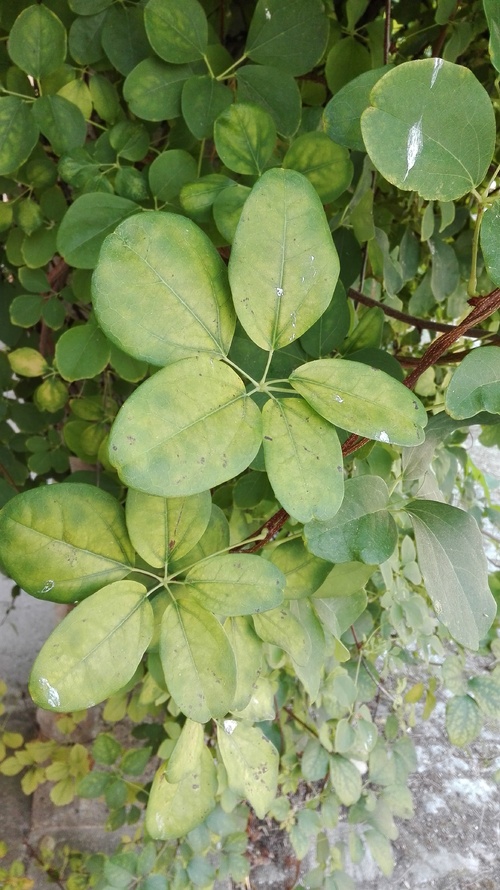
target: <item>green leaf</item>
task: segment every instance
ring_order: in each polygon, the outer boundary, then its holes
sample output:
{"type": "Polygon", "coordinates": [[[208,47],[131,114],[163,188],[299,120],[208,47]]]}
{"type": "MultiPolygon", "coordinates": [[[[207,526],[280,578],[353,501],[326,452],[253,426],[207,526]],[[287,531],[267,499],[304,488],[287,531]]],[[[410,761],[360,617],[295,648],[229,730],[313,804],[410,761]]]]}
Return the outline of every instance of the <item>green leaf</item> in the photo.
{"type": "Polygon", "coordinates": [[[468,685],[469,691],[473,696],[481,711],[486,716],[497,720],[500,719],[500,682],[498,676],[494,675],[492,676],[482,676],[474,677],[468,681],[468,685]]]}
{"type": "Polygon", "coordinates": [[[490,33],[489,48],[490,59],[497,71],[500,71],[500,23],[498,17],[498,8],[496,0],[483,0],[483,5],[490,33]]]}
{"type": "Polygon", "coordinates": [[[81,110],[74,104],[62,96],[56,95],[46,95],[38,98],[33,105],[33,116],[41,132],[49,141],[55,153],[59,155],[67,153],[76,148],[83,146],[86,138],[86,122],[81,110]]]}
{"type": "Polygon", "coordinates": [[[482,253],[488,274],[495,285],[500,286],[500,259],[498,249],[498,243],[500,235],[500,200],[498,199],[485,207],[481,223],[480,236],[482,253]]]}
{"type": "Polygon", "coordinates": [[[464,747],[476,739],[480,732],[483,724],[483,718],[476,702],[469,695],[456,695],[447,702],[446,707],[446,730],[451,743],[460,747],[464,747]]]}
{"type": "Polygon", "coordinates": [[[364,364],[343,359],[323,359],[307,363],[290,374],[290,383],[318,413],[331,423],[360,436],[401,445],[416,445],[424,440],[423,428],[427,422],[427,415],[424,406],[413,393],[385,372],[364,364]],[[374,392],[378,394],[375,402],[373,396],[374,392]]]}
{"type": "Polygon", "coordinates": [[[12,369],[17,375],[31,378],[41,376],[49,370],[49,366],[43,355],[37,350],[30,347],[23,347],[14,350],[8,354],[8,360],[12,369]]]}
{"type": "Polygon", "coordinates": [[[382,833],[373,828],[369,828],[364,835],[368,849],[376,863],[385,877],[391,877],[394,867],[394,860],[391,843],[382,833]]]}
{"type": "Polygon", "coordinates": [[[314,358],[318,358],[329,355],[340,346],[349,331],[350,321],[349,307],[344,287],[340,279],[336,286],[330,303],[319,319],[301,337],[300,344],[307,354],[314,358]]]}
{"type": "Polygon", "coordinates": [[[236,183],[228,187],[224,188],[218,192],[212,206],[213,217],[218,229],[223,236],[231,244],[234,238],[244,205],[251,190],[249,187],[236,183]]]}
{"type": "Polygon", "coordinates": [[[361,131],[361,116],[363,112],[370,104],[370,94],[373,87],[377,82],[393,66],[383,66],[360,74],[340,89],[326,105],[323,114],[323,120],[325,132],[335,143],[357,151],[366,151],[361,131]]]}
{"type": "Polygon", "coordinates": [[[126,76],[143,60],[150,55],[150,47],[145,30],[143,9],[139,7],[130,7],[113,5],[107,11],[101,39],[103,48],[112,65],[122,74],[126,76]]]}
{"type": "Polygon", "coordinates": [[[160,637],[160,655],[166,682],[171,695],[179,708],[192,720],[202,723],[223,717],[231,707],[236,689],[236,664],[228,638],[218,620],[209,612],[186,597],[167,607],[163,616],[160,637]]]}
{"type": "Polygon", "coordinates": [[[225,720],[223,726],[217,727],[217,740],[221,756],[228,775],[229,786],[233,792],[247,799],[255,811],[258,818],[263,819],[275,798],[277,791],[279,756],[277,750],[260,729],[234,720],[225,720]]]}
{"type": "Polygon", "coordinates": [[[487,411],[493,414],[500,414],[500,348],[496,346],[485,346],[474,350],[465,356],[454,373],[445,395],[445,408],[453,418],[462,419],[472,417],[481,411],[487,411]]]}
{"type": "Polygon", "coordinates": [[[92,16],[79,17],[74,20],[69,30],[68,39],[68,45],[70,56],[81,65],[90,65],[100,60],[103,56],[103,48],[101,44],[102,33],[106,15],[104,11],[92,16]]]}
{"type": "Polygon", "coordinates": [[[216,805],[217,775],[213,758],[206,746],[203,744],[196,762],[188,773],[177,783],[170,783],[166,777],[166,768],[162,765],[155,776],[149,796],[146,814],[146,826],[149,836],[158,840],[168,840],[184,836],[203,822],[216,805]]]}
{"type": "Polygon", "coordinates": [[[229,349],[234,329],[234,319],[225,266],[209,239],[196,225],[182,216],[160,212],[148,212],[125,221],[105,240],[93,280],[93,300],[100,325],[113,342],[127,353],[156,365],[164,365],[196,353],[206,352],[212,355],[225,355],[229,349]],[[141,301],[136,299],[140,291],[141,301]]]}
{"type": "Polygon", "coordinates": [[[290,514],[301,522],[307,522],[313,519],[325,520],[333,516],[338,510],[342,502],[344,489],[343,462],[340,443],[335,429],[321,417],[301,398],[270,399],[263,408],[263,439],[266,470],[277,499],[290,514]]]}
{"type": "Polygon", "coordinates": [[[110,144],[115,150],[118,156],[131,161],[139,161],[143,159],[147,152],[149,147],[150,141],[149,133],[143,125],[137,122],[127,121],[119,121],[109,132],[109,138],[110,144]]]}
{"type": "Polygon", "coordinates": [[[221,554],[195,566],[186,574],[185,583],[189,588],[189,596],[210,611],[223,616],[235,616],[267,611],[279,606],[283,599],[283,593],[285,586],[285,577],[276,566],[256,555],[240,553],[236,554],[221,554]]]}
{"type": "Polygon", "coordinates": [[[314,68],[321,58],[326,47],[328,35],[328,21],[321,3],[317,0],[258,0],[249,28],[245,52],[255,62],[283,70],[292,75],[302,75],[314,68]]]}
{"type": "Polygon", "coordinates": [[[325,661],[325,636],[321,624],[309,599],[294,600],[290,604],[291,615],[297,619],[310,641],[310,655],[305,664],[299,664],[292,659],[295,671],[312,702],[316,700],[324,673],[325,661]]]}
{"type": "Polygon", "coordinates": [[[214,137],[217,153],[224,164],[231,170],[238,173],[250,175],[261,175],[266,165],[270,158],[276,144],[276,131],[273,119],[269,113],[259,106],[246,103],[238,103],[229,105],[217,118],[214,125],[214,137]]]}
{"type": "Polygon", "coordinates": [[[7,503],[0,513],[0,558],[9,575],[26,591],[39,598],[59,602],[71,602],[83,599],[107,584],[125,577],[131,570],[133,563],[133,550],[127,535],[123,513],[120,506],[112,496],[91,485],[73,483],[42,486],[18,495],[7,503]]]}
{"type": "Polygon", "coordinates": [[[168,202],[174,197],[178,195],[183,185],[195,179],[197,171],[196,160],[187,152],[179,148],[163,152],[154,159],[148,169],[149,185],[152,193],[159,202],[168,202]]]}
{"type": "Polygon", "coordinates": [[[366,475],[346,480],[345,493],[341,508],[333,518],[324,522],[313,521],[306,524],[304,532],[308,548],[311,552],[320,557],[336,563],[359,561],[369,564],[380,564],[390,557],[396,545],[397,539],[397,529],[393,518],[387,510],[389,494],[386,484],[380,477],[366,475]]]}
{"type": "Polygon", "coordinates": [[[93,799],[102,796],[107,786],[112,779],[111,775],[109,773],[99,772],[91,772],[84,776],[78,784],[76,789],[78,796],[88,799],[93,799]]]}
{"type": "Polygon", "coordinates": [[[228,548],[230,535],[228,522],[224,513],[217,505],[212,504],[210,519],[206,529],[204,533],[196,545],[184,556],[178,559],[172,559],[169,567],[172,572],[179,572],[210,555],[228,548]]]}
{"type": "Polygon", "coordinates": [[[273,119],[278,133],[286,137],[292,136],[298,128],[300,122],[301,108],[301,101],[300,92],[296,82],[291,75],[270,65],[254,65],[248,64],[237,71],[238,101],[248,103],[257,104],[270,114],[273,119]]]}
{"type": "Polygon", "coordinates": [[[37,657],[30,676],[30,695],[39,706],[62,712],[78,710],[94,706],[122,688],[133,676],[152,635],[153,615],[145,587],[133,581],[118,581],[103,588],[72,611],[52,633],[37,657]]]}
{"type": "Polygon", "coordinates": [[[181,100],[182,115],[189,129],[197,139],[211,138],[215,119],[233,103],[233,94],[231,90],[208,75],[201,76],[193,76],[184,82],[181,100]]]}
{"type": "Polygon", "coordinates": [[[330,303],[339,273],[339,261],[320,200],[310,183],[300,174],[292,170],[273,169],[263,175],[247,199],[234,239],[229,266],[229,277],[238,319],[252,340],[264,350],[278,349],[287,345],[305,332],[322,314],[330,303]]]}
{"type": "Polygon", "coordinates": [[[353,176],[353,166],[347,149],[334,143],[325,132],[304,133],[295,139],[285,155],[283,162],[283,167],[293,169],[303,174],[309,180],[316,190],[323,204],[331,203],[348,188],[353,176]]]}
{"type": "Polygon", "coordinates": [[[57,245],[59,251],[68,264],[80,269],[92,269],[96,265],[100,249],[105,238],[124,218],[140,210],[136,203],[114,195],[99,193],[90,193],[79,196],[69,208],[62,221],[58,230],[57,245]]]}
{"type": "Polygon", "coordinates": [[[93,378],[104,370],[109,361],[110,355],[110,343],[97,325],[90,322],[86,324],[75,326],[63,333],[56,344],[55,357],[58,371],[63,378],[71,382],[76,380],[93,378]]]}
{"type": "Polygon", "coordinates": [[[113,0],[68,0],[68,5],[72,11],[80,15],[88,16],[99,12],[110,6],[113,0]]]}
{"type": "Polygon", "coordinates": [[[327,56],[325,68],[325,77],[330,91],[335,94],[348,84],[370,69],[371,65],[370,54],[365,46],[351,34],[334,43],[327,56]]]}
{"type": "Polygon", "coordinates": [[[338,754],[333,754],[330,758],[330,775],[332,786],[339,799],[344,806],[351,806],[359,800],[362,790],[362,780],[361,775],[357,767],[349,760],[338,754]]]}
{"type": "Polygon", "coordinates": [[[192,496],[168,499],[143,493],[129,488],[126,504],[126,521],[132,544],[141,557],[151,566],[159,568],[166,567],[171,559],[179,559],[188,553],[198,542],[207,528],[210,519],[212,504],[209,490],[192,496]]]}
{"type": "Polygon", "coordinates": [[[319,589],[331,571],[331,563],[316,557],[307,550],[300,538],[292,540],[283,540],[271,553],[268,559],[284,573],[286,580],[285,597],[290,600],[301,599],[309,596],[319,589]]]}
{"type": "Polygon", "coordinates": [[[15,297],[10,305],[9,310],[10,319],[12,323],[19,326],[28,328],[33,326],[40,320],[43,302],[43,296],[32,294],[24,294],[15,297]]]}
{"type": "Polygon", "coordinates": [[[432,601],[436,613],[456,641],[473,650],[477,650],[481,641],[491,626],[496,612],[496,606],[488,585],[487,561],[483,550],[481,533],[474,517],[449,504],[423,500],[413,500],[406,507],[414,527],[419,566],[422,573],[427,592],[432,601]]]}
{"type": "Polygon", "coordinates": [[[307,665],[311,652],[311,641],[308,634],[303,630],[299,622],[292,614],[288,607],[284,606],[265,614],[257,614],[253,616],[253,620],[256,632],[261,639],[284,650],[299,665],[307,665]]]}
{"type": "Polygon", "coordinates": [[[179,64],[196,60],[203,57],[206,51],[208,42],[208,25],[205,13],[201,5],[195,0],[170,0],[166,5],[163,0],[149,0],[144,11],[145,26],[149,42],[158,56],[168,62],[179,64]]]}
{"type": "Polygon", "coordinates": [[[321,598],[340,597],[349,596],[357,591],[366,584],[373,573],[376,567],[356,562],[335,565],[330,571],[327,577],[320,587],[316,590],[314,595],[321,598]]]}
{"type": "Polygon", "coordinates": [[[257,453],[261,440],[260,413],[254,401],[248,398],[240,378],[227,366],[203,355],[167,366],[141,385],[129,398],[120,411],[110,434],[110,459],[127,485],[149,493],[169,497],[199,493],[236,476],[248,466],[257,453]],[[186,392],[190,393],[189,402],[185,397],[186,392]]]}
{"type": "Polygon", "coordinates": [[[16,97],[8,96],[0,99],[0,175],[7,174],[15,170],[26,161],[37,143],[39,134],[38,127],[31,111],[29,104],[16,97]]]}
{"type": "Polygon", "coordinates": [[[227,176],[214,173],[201,177],[195,181],[186,183],[180,190],[180,204],[185,213],[198,223],[212,223],[212,207],[217,197],[222,191],[237,187],[236,183],[227,176]]]}
{"type": "Polygon", "coordinates": [[[315,596],[313,602],[315,610],[323,625],[336,639],[340,639],[343,635],[365,611],[367,604],[367,596],[364,590],[360,590],[350,595],[339,595],[335,597],[324,599],[315,596]]]}
{"type": "Polygon", "coordinates": [[[384,177],[399,188],[417,191],[421,197],[431,200],[449,201],[458,199],[479,184],[485,176],[494,151],[495,135],[494,113],[487,91],[467,68],[437,58],[406,62],[383,76],[374,87],[370,97],[372,106],[363,113],[361,121],[362,135],[371,160],[384,177]]]}
{"type": "Polygon", "coordinates": [[[11,59],[22,71],[38,80],[53,72],[63,64],[66,56],[66,31],[60,19],[49,9],[43,4],[30,6],[22,11],[15,21],[9,35],[8,50],[11,59]]]}
{"type": "Polygon", "coordinates": [[[256,681],[262,669],[262,645],[247,617],[237,617],[228,618],[224,624],[224,628],[235,656],[237,684],[231,710],[240,711],[248,705],[251,699],[256,681]]]}
{"type": "Polygon", "coordinates": [[[92,756],[97,763],[107,765],[113,765],[122,752],[122,748],[118,741],[111,735],[107,733],[100,733],[96,738],[92,746],[92,756]]]}
{"type": "Polygon", "coordinates": [[[184,82],[192,75],[193,71],[190,65],[171,65],[153,57],[144,59],[128,74],[123,87],[123,94],[131,112],[146,121],[159,121],[179,117],[181,113],[181,95],[184,82]]]}

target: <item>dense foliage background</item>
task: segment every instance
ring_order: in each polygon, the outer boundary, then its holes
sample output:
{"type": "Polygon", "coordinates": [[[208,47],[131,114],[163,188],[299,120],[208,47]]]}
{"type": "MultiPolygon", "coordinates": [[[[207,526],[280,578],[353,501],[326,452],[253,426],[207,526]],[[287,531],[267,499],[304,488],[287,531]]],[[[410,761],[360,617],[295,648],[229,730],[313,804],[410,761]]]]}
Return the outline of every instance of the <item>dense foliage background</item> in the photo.
{"type": "Polygon", "coordinates": [[[273,819],[288,832],[298,861],[315,838],[318,867],[304,877],[304,886],[349,890],[348,864],[370,852],[385,875],[392,874],[396,819],[413,815],[407,779],[416,764],[408,728],[431,714],[439,694],[445,695],[449,743],[465,746],[479,735],[485,717],[500,717],[498,578],[483,553],[483,537],[496,542],[500,517],[485,478],[466,451],[470,425],[480,426],[484,445],[500,444],[500,271],[497,133],[500,14],[494,1],[214,0],[56,0],[35,6],[16,0],[0,6],[0,236],[3,242],[1,312],[0,557],[5,573],[32,596],[76,606],[56,628],[35,661],[29,689],[35,702],[60,714],[69,733],[87,708],[104,701],[104,720],[135,723],[128,750],[106,731],[89,751],[80,745],[21,742],[13,733],[3,735],[1,772],[22,773],[26,793],[49,780],[56,805],[80,795],[106,798],[112,829],[146,819],[132,845],[111,858],[71,859],[67,887],[212,887],[216,876],[245,879],[247,838],[256,820],[273,819]],[[339,818],[349,821],[348,842],[334,840],[339,818]],[[481,653],[481,661],[466,661],[467,649],[481,653]]]}

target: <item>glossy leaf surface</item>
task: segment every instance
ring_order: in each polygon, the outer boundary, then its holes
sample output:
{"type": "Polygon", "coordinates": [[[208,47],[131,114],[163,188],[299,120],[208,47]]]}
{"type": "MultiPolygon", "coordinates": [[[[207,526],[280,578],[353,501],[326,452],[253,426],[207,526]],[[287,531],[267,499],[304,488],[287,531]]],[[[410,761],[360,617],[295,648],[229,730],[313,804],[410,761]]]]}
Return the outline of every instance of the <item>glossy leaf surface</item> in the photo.
{"type": "Polygon", "coordinates": [[[121,409],[110,433],[110,459],[127,485],[142,491],[167,497],[196,494],[231,478],[246,468],[255,456],[261,441],[261,419],[258,407],[246,394],[241,380],[228,366],[203,356],[170,364],[140,386],[121,409]],[[190,392],[190,399],[186,404],[185,392],[190,392]]]}
{"type": "Polygon", "coordinates": [[[123,578],[131,571],[134,555],[128,536],[121,507],[111,495],[91,485],[73,483],[43,486],[23,493],[8,503],[0,513],[0,556],[7,570],[22,588],[38,598],[59,602],[74,602],[88,596],[105,585],[123,578]]]}
{"type": "Polygon", "coordinates": [[[263,439],[266,470],[277,499],[288,512],[301,522],[307,522],[314,518],[324,520],[334,516],[342,502],[344,488],[343,463],[340,443],[334,427],[322,418],[302,398],[270,399],[263,408],[263,439]]]}
{"type": "Polygon", "coordinates": [[[290,170],[272,169],[262,176],[247,199],[234,238],[229,267],[229,277],[237,315],[246,332],[257,345],[266,350],[284,347],[301,335],[318,319],[330,303],[339,273],[339,262],[320,200],[310,183],[300,174],[290,170]]]}
{"type": "Polygon", "coordinates": [[[495,138],[494,113],[488,94],[469,69],[436,58],[407,62],[384,75],[375,85],[370,96],[371,106],[362,114],[361,125],[363,138],[368,152],[377,169],[391,182],[401,189],[416,190],[421,197],[431,200],[452,201],[469,192],[484,178],[493,154],[495,138]],[[460,94],[460,104],[454,100],[460,94]]]}
{"type": "Polygon", "coordinates": [[[35,661],[30,678],[30,692],[35,702],[41,707],[64,712],[78,710],[93,706],[121,689],[133,676],[152,635],[153,627],[153,615],[145,587],[133,581],[118,581],[103,588],[67,615],[51,634],[35,661]]]}
{"type": "Polygon", "coordinates": [[[306,364],[296,369],[290,376],[291,384],[321,416],[335,425],[358,435],[384,442],[405,445],[416,445],[424,440],[423,428],[427,422],[426,411],[419,399],[398,381],[382,371],[367,365],[342,359],[324,359],[306,364]]]}

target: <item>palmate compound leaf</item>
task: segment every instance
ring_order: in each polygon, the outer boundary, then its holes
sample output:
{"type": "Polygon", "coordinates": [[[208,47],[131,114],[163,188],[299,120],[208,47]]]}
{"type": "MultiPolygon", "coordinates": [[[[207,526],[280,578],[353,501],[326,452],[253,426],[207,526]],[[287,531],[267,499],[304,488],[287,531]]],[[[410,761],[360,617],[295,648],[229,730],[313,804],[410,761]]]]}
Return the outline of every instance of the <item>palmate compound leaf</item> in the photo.
{"type": "Polygon", "coordinates": [[[30,677],[30,693],[35,703],[42,707],[61,712],[80,710],[95,705],[121,689],[132,678],[152,636],[153,628],[153,612],[148,600],[146,587],[136,582],[124,580],[112,583],[101,589],[67,615],[51,634],[36,659],[30,677]]]}
{"type": "Polygon", "coordinates": [[[414,190],[423,198],[430,200],[453,201],[466,194],[481,182],[486,174],[495,147],[495,122],[493,108],[487,92],[471,71],[466,68],[437,58],[407,62],[388,72],[375,85],[370,96],[371,106],[364,111],[361,120],[362,136],[371,160],[384,177],[401,189],[414,190]]]}
{"type": "Polygon", "coordinates": [[[256,555],[239,553],[233,554],[219,554],[210,559],[199,563],[188,572],[185,578],[185,584],[190,588],[190,597],[206,609],[214,613],[225,617],[238,616],[267,611],[275,608],[281,604],[286,582],[285,576],[275,565],[256,555]]]}
{"type": "Polygon", "coordinates": [[[383,371],[364,364],[343,359],[323,359],[305,364],[294,370],[290,376],[290,382],[315,411],[331,423],[352,433],[383,442],[401,445],[416,445],[424,440],[423,428],[427,422],[427,414],[420,400],[401,383],[383,371]]]}
{"type": "Polygon", "coordinates": [[[264,350],[280,349],[302,335],[322,314],[330,303],[339,273],[339,260],[320,200],[314,188],[303,175],[295,171],[275,168],[266,172],[255,185],[246,201],[234,238],[229,266],[229,277],[237,316],[250,338],[264,350]]]}
{"type": "Polygon", "coordinates": [[[147,494],[133,489],[129,489],[126,502],[126,521],[132,544],[141,557],[151,566],[158,568],[167,566],[170,560],[183,558],[198,542],[209,524],[212,506],[210,492],[206,491],[186,497],[166,498],[147,494]]]}
{"type": "Polygon", "coordinates": [[[491,626],[496,614],[496,605],[488,585],[487,561],[483,550],[481,533],[474,518],[462,510],[448,504],[425,500],[413,500],[405,507],[411,518],[415,533],[419,566],[423,577],[426,590],[432,602],[437,615],[457,642],[473,650],[477,650],[481,641],[491,626]]]}
{"type": "Polygon", "coordinates": [[[260,819],[264,818],[276,795],[277,789],[279,758],[276,748],[258,727],[245,724],[236,720],[228,719],[222,725],[217,727],[217,740],[221,756],[228,775],[228,782],[230,789],[248,800],[260,819]]]}
{"type": "Polygon", "coordinates": [[[453,418],[460,419],[471,417],[484,410],[496,414],[500,414],[500,348],[496,346],[485,346],[474,350],[467,355],[454,373],[445,395],[445,406],[447,411],[453,418]]]}
{"type": "Polygon", "coordinates": [[[343,464],[340,442],[335,428],[318,414],[302,398],[270,399],[263,408],[263,440],[266,470],[277,499],[290,514],[301,522],[307,522],[313,519],[323,520],[331,518],[341,506],[344,489],[343,464]]]}
{"type": "Polygon", "coordinates": [[[27,592],[38,598],[59,602],[73,602],[83,599],[108,584],[123,578],[133,569],[134,551],[128,537],[122,508],[112,496],[94,486],[78,483],[62,484],[47,485],[22,493],[8,502],[0,513],[0,558],[10,576],[27,592]]]}
{"type": "Polygon", "coordinates": [[[155,776],[149,796],[146,814],[146,828],[152,838],[164,840],[183,836],[200,824],[215,807],[215,795],[217,787],[217,776],[213,758],[205,744],[202,724],[187,719],[167,765],[162,765],[155,776]]]}
{"type": "Polygon", "coordinates": [[[127,353],[156,365],[162,366],[194,354],[226,355],[231,342],[235,321],[224,263],[208,238],[192,221],[182,216],[160,212],[152,212],[127,219],[105,240],[93,279],[93,300],[100,325],[112,341],[127,353]]]}
{"type": "Polygon", "coordinates": [[[204,723],[213,718],[222,718],[231,707],[236,689],[236,663],[229,641],[219,621],[210,613],[194,602],[187,589],[185,595],[179,590],[179,599],[168,606],[163,615],[160,634],[160,655],[166,682],[173,699],[184,714],[196,722],[204,723]]]}
{"type": "Polygon", "coordinates": [[[230,479],[246,469],[256,455],[261,442],[261,416],[257,405],[246,394],[244,385],[234,371],[222,362],[201,355],[176,362],[157,372],[134,392],[122,407],[111,430],[109,442],[110,461],[128,486],[150,494],[172,497],[196,494],[230,479]]]}

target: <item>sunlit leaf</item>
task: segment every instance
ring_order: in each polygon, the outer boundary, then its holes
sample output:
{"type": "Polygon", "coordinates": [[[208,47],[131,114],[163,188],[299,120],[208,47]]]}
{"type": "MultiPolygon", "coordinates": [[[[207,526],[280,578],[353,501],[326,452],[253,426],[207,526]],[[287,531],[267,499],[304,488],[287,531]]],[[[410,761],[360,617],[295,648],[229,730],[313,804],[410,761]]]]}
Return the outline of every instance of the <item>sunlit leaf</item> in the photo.
{"type": "Polygon", "coordinates": [[[278,349],[287,345],[305,332],[321,315],[330,303],[339,273],[339,262],[320,200],[310,183],[300,174],[291,170],[273,169],[263,175],[247,199],[234,239],[229,266],[229,275],[236,312],[241,323],[252,340],[263,349],[278,349]]]}
{"type": "Polygon", "coordinates": [[[153,615],[145,586],[133,581],[118,581],[103,588],[68,614],[52,633],[36,658],[30,677],[30,694],[39,706],[62,712],[79,710],[93,706],[120,690],[133,676],[152,635],[153,615]]]}
{"type": "Polygon", "coordinates": [[[158,568],[165,567],[171,559],[180,559],[188,553],[200,539],[208,526],[212,507],[210,493],[206,491],[193,496],[174,498],[165,498],[147,494],[131,488],[128,492],[126,504],[126,521],[132,543],[139,555],[150,565],[158,568]]]}
{"type": "Polygon", "coordinates": [[[248,466],[257,453],[261,440],[261,418],[257,405],[247,396],[242,382],[231,368],[204,355],[170,364],[144,383],[131,395],[120,411],[110,433],[110,459],[124,481],[132,488],[166,497],[196,494],[232,478],[248,466]],[[185,397],[186,392],[190,393],[189,402],[185,397]]]}
{"type": "Polygon", "coordinates": [[[226,720],[223,725],[217,727],[217,740],[221,756],[228,775],[228,782],[231,790],[247,799],[255,811],[258,818],[264,818],[276,795],[277,789],[279,756],[277,750],[259,728],[234,720],[226,720]]]}

